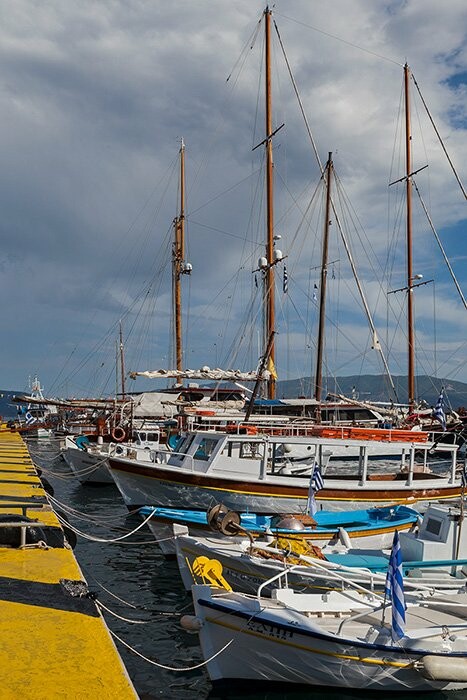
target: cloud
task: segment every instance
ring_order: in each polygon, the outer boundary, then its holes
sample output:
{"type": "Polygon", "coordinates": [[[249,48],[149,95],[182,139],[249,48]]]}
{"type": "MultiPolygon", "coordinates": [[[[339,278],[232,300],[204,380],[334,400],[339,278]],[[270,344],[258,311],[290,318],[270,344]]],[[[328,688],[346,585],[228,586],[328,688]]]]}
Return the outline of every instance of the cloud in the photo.
{"type": "MultiPolygon", "coordinates": [[[[133,0],[107,3],[17,0],[6,10],[0,30],[0,143],[2,166],[0,173],[0,295],[8,300],[3,321],[7,340],[1,349],[3,387],[21,388],[32,371],[38,371],[46,387],[57,381],[57,394],[77,386],[93,392],[93,348],[112,334],[123,316],[133,362],[168,363],[170,327],[170,230],[177,208],[177,153],[182,135],[187,145],[187,255],[194,267],[191,281],[184,279],[186,358],[198,364],[214,364],[213,356],[253,366],[258,357],[258,299],[253,274],[264,240],[263,149],[251,149],[264,138],[262,30],[252,39],[264,5],[245,1],[152,3],[133,0]]],[[[403,186],[387,186],[404,175],[404,155],[399,146],[402,65],[407,59],[451,157],[459,170],[467,158],[465,133],[466,3],[452,0],[441,14],[434,0],[340,1],[328,4],[278,0],[274,14],[322,162],[332,150],[338,181],[333,194],[341,203],[342,221],[352,232],[352,251],[378,321],[387,318],[384,288],[404,286],[404,224],[402,213],[394,224],[394,209],[402,207],[403,186]]],[[[280,312],[278,349],[286,354],[294,344],[301,361],[289,364],[291,376],[306,364],[306,344],[314,319],[305,319],[312,306],[306,292],[311,269],[319,264],[322,204],[318,197],[307,211],[319,174],[273,26],[273,128],[286,124],[275,136],[276,228],[289,270],[289,301],[280,312]]],[[[465,202],[421,103],[413,95],[413,166],[430,166],[416,177],[427,207],[465,289],[465,202]]],[[[425,279],[436,278],[437,316],[446,343],[445,357],[455,356],[453,345],[462,343],[464,309],[456,301],[429,230],[414,197],[414,262],[425,279]]],[[[331,290],[329,315],[339,316],[357,358],[352,366],[349,345],[333,354],[334,366],[361,367],[357,342],[367,335],[357,293],[353,290],[334,222],[331,252],[346,292],[339,299],[331,290]]],[[[417,292],[417,316],[425,329],[429,322],[429,292],[417,292]]],[[[403,369],[403,337],[397,339],[403,369]]],[[[467,379],[467,370],[456,368],[457,377],[467,379]]],[[[278,266],[278,305],[281,298],[278,266]]]]}

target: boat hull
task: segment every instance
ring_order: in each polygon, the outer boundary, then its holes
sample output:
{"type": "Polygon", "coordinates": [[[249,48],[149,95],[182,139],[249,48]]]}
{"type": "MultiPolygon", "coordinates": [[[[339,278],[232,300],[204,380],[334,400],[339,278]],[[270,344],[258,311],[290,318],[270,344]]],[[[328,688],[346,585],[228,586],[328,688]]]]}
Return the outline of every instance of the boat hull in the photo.
{"type": "MultiPolygon", "coordinates": [[[[311,620],[303,619],[292,609],[279,616],[267,609],[243,609],[225,603],[223,599],[205,594],[207,586],[194,586],[193,590],[196,618],[200,622],[199,636],[204,658],[207,659],[207,671],[212,681],[245,680],[315,686],[326,686],[355,689],[415,692],[435,690],[458,690],[467,687],[467,683],[431,680],[425,677],[414,665],[433,651],[418,649],[409,651],[399,646],[373,644],[358,640],[347,639],[325,632],[311,620]]],[[[466,665],[465,654],[458,657],[460,666],[466,665]]],[[[434,654],[435,658],[443,662],[443,654],[434,654]]],[[[450,661],[454,656],[446,654],[450,661]]]]}
{"type": "Polygon", "coordinates": [[[108,461],[106,457],[101,454],[94,455],[78,448],[68,447],[63,452],[63,458],[77,479],[83,484],[87,483],[102,484],[113,484],[114,482],[108,468],[108,461]]]}
{"type": "MultiPolygon", "coordinates": [[[[229,509],[241,512],[268,513],[302,513],[306,510],[309,488],[309,479],[292,476],[268,476],[263,479],[236,478],[198,472],[164,464],[145,464],[141,462],[109,458],[110,471],[128,508],[135,509],[150,504],[157,507],[201,510],[205,511],[217,503],[222,503],[229,509]]],[[[361,483],[356,479],[326,478],[326,486],[316,496],[317,505],[331,510],[354,510],[394,504],[425,506],[432,500],[458,498],[461,492],[461,487],[444,478],[435,478],[422,474],[415,474],[413,484],[409,485],[404,481],[389,478],[361,483]]]]}

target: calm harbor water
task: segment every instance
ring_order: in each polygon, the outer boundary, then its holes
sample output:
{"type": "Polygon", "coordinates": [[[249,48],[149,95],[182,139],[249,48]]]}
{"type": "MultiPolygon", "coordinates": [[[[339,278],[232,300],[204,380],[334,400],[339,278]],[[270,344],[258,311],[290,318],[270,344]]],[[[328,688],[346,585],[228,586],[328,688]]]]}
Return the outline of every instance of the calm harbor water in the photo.
{"type": "MultiPolygon", "coordinates": [[[[75,555],[91,590],[98,594],[98,600],[115,614],[103,611],[110,630],[139,654],[156,662],[151,664],[116,640],[117,647],[141,700],[160,698],[180,698],[194,700],[248,699],[252,700],[320,700],[325,697],[331,700],[354,700],[362,697],[362,691],[345,692],[331,689],[297,690],[229,684],[228,688],[213,689],[204,669],[172,671],[168,668],[187,669],[203,662],[197,636],[186,632],[179,625],[180,615],[192,612],[191,596],[183,589],[176,562],[164,559],[147,528],[142,528],[128,539],[115,543],[95,541],[116,538],[135,529],[142,522],[138,516],[128,514],[116,486],[82,486],[71,473],[59,454],[58,441],[30,440],[29,447],[32,457],[54,489],[54,498],[62,503],[71,524],[87,536],[78,536],[75,555]],[[144,624],[132,624],[122,619],[145,621],[144,624]]],[[[435,693],[416,695],[424,700],[439,700],[450,697],[454,700],[467,700],[467,691],[453,693],[435,693]]],[[[381,693],[363,694],[369,700],[381,698],[381,693]]],[[[410,694],[397,693],[398,700],[415,697],[410,694]]]]}

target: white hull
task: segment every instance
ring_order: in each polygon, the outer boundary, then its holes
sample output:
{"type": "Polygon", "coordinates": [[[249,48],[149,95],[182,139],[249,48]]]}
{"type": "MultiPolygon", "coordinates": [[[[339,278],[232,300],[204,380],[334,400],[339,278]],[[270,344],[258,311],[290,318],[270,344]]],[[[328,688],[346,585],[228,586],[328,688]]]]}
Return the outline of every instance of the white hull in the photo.
{"type": "MultiPolygon", "coordinates": [[[[202,575],[195,577],[192,572],[197,568],[194,564],[198,557],[204,557],[210,561],[215,560],[221,563],[223,577],[234,590],[254,595],[259,587],[284,569],[284,561],[263,558],[256,553],[249,554],[249,540],[234,541],[231,537],[217,540],[211,537],[199,537],[180,534],[174,538],[177,561],[184,586],[189,591],[194,583],[202,583],[202,575]]],[[[386,573],[371,574],[368,569],[348,568],[340,568],[326,561],[308,559],[308,565],[295,566],[287,576],[288,586],[307,593],[326,592],[333,590],[341,590],[343,584],[356,584],[382,592],[385,584],[386,573]]],[[[420,585],[450,592],[466,592],[466,580],[459,567],[458,577],[449,575],[450,568],[444,571],[437,569],[416,572],[404,578],[404,586],[408,591],[420,585]]],[[[390,549],[389,536],[373,536],[362,538],[370,549],[375,549],[380,554],[382,549],[390,549]]],[[[256,552],[264,545],[271,554],[274,550],[268,548],[265,542],[255,542],[256,552]]],[[[272,587],[266,587],[263,594],[270,594],[272,587]]],[[[348,550],[359,555],[360,550],[348,550]]],[[[364,546],[359,539],[356,546],[364,546]]],[[[369,555],[371,551],[365,550],[364,554],[369,555]]]]}
{"type": "Polygon", "coordinates": [[[76,447],[67,447],[62,453],[65,461],[80,483],[113,484],[113,480],[108,468],[108,461],[106,456],[101,454],[91,454],[76,447]]]}
{"type": "MultiPolygon", "coordinates": [[[[235,478],[226,474],[204,474],[167,465],[157,465],[110,458],[110,470],[127,506],[132,509],[148,505],[157,507],[199,510],[206,511],[216,503],[223,503],[228,509],[243,512],[266,513],[305,513],[307,504],[309,485],[309,478],[268,475],[264,478],[235,478]]],[[[432,500],[458,497],[460,490],[447,478],[427,478],[412,484],[403,481],[387,480],[369,481],[363,484],[357,479],[343,479],[327,478],[325,488],[317,494],[316,501],[319,507],[335,510],[353,510],[400,503],[409,505],[426,506],[432,500]]]]}
{"type": "Polygon", "coordinates": [[[194,586],[193,590],[196,617],[200,625],[199,636],[204,658],[208,659],[207,670],[212,681],[229,680],[247,680],[371,690],[400,691],[458,690],[467,687],[467,660],[465,634],[465,618],[460,620],[462,639],[455,645],[461,650],[457,659],[451,655],[452,643],[443,644],[443,615],[437,615],[435,624],[426,624],[431,636],[417,638],[418,630],[414,630],[414,637],[393,645],[388,634],[378,634],[370,619],[374,617],[376,626],[381,622],[381,614],[369,614],[364,622],[351,622],[338,633],[343,619],[340,612],[333,614],[331,603],[326,612],[308,617],[290,608],[285,609],[272,601],[245,597],[238,594],[212,595],[207,586],[194,586]],[[413,663],[423,665],[427,656],[445,666],[447,676],[454,676],[456,680],[429,680],[413,663]],[[218,652],[228,645],[222,653],[218,652]]]}

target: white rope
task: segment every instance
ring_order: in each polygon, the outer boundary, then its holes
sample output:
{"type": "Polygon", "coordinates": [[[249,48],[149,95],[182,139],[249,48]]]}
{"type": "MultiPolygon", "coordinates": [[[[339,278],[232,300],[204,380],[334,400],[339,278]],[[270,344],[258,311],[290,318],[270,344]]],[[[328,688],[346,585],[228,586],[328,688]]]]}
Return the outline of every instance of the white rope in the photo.
{"type": "Polygon", "coordinates": [[[141,529],[149,520],[152,516],[152,513],[144,520],[137,527],[131,531],[119,537],[107,539],[103,538],[94,537],[86,534],[74,527],[67,521],[57,513],[56,514],[57,518],[67,527],[77,534],[88,540],[98,542],[107,543],[111,543],[118,542],[129,537],[141,529]]]}
{"type": "MultiPolygon", "coordinates": [[[[78,519],[86,520],[87,521],[92,520],[98,524],[106,524],[113,521],[117,522],[121,519],[122,515],[110,515],[99,519],[95,517],[91,517],[89,514],[71,507],[60,501],[54,497],[49,495],[50,500],[62,510],[75,517],[78,519]]],[[[138,513],[140,509],[136,509],[132,511],[129,511],[128,515],[133,515],[138,513]]]]}
{"type": "Polygon", "coordinates": [[[234,640],[233,638],[221,649],[208,659],[194,666],[182,668],[177,668],[164,665],[150,659],[146,657],[125,642],[117,635],[113,631],[109,629],[111,635],[131,651],[141,658],[149,663],[165,670],[176,672],[186,672],[198,669],[208,664],[218,656],[230,646],[234,640]]]}
{"type": "Polygon", "coordinates": [[[105,606],[101,601],[95,600],[96,605],[104,610],[113,616],[125,622],[133,624],[148,624],[154,621],[152,620],[139,620],[129,619],[119,615],[110,609],[105,606]]]}
{"type": "Polygon", "coordinates": [[[136,609],[139,607],[121,598],[112,592],[108,589],[100,582],[93,576],[91,575],[92,578],[94,582],[108,594],[115,599],[131,608],[136,609]]]}

